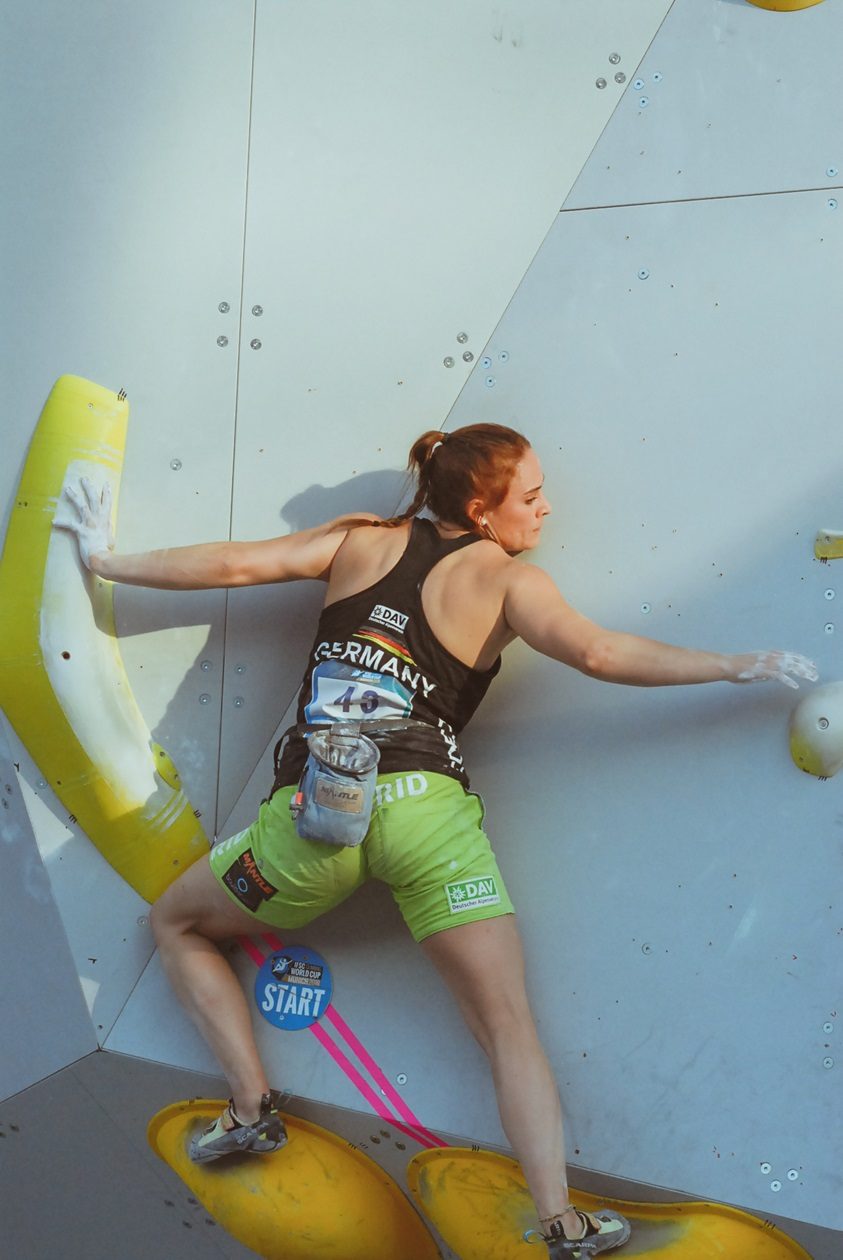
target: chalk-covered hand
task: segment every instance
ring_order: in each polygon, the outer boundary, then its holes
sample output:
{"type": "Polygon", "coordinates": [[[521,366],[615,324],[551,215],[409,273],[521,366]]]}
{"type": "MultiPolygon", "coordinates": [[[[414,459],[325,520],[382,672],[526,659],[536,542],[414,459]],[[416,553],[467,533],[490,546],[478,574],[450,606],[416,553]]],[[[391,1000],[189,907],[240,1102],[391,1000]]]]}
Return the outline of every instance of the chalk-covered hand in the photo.
{"type": "Polygon", "coordinates": [[[798,680],[816,681],[820,675],[814,662],[798,654],[789,651],[765,650],[735,655],[730,658],[733,670],[729,680],[736,683],[747,683],[765,681],[778,681],[791,688],[798,689],[799,684],[798,680]]]}
{"type": "Polygon", "coordinates": [[[65,529],[76,534],[81,560],[90,569],[92,556],[111,550],[115,544],[112,526],[112,492],[110,483],[104,482],[101,494],[87,477],[82,477],[78,483],[65,483],[54,522],[55,527],[65,529]]]}

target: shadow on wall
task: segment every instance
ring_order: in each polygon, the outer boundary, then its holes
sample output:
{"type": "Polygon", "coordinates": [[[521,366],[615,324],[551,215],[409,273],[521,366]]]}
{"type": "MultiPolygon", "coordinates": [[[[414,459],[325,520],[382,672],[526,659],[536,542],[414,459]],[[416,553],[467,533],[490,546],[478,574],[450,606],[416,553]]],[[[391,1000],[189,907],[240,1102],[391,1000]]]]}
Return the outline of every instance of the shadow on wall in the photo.
{"type": "MultiPolygon", "coordinates": [[[[213,809],[220,769],[222,722],[228,707],[222,708],[222,681],[227,675],[226,652],[260,663],[260,678],[249,682],[258,688],[250,700],[249,747],[234,799],[239,795],[274,734],[278,724],[296,694],[326,589],[321,583],[309,581],[238,589],[223,596],[216,592],[173,592],[122,586],[117,593],[121,637],[171,631],[207,625],[210,630],[195,654],[153,732],[154,739],[168,751],[179,771],[187,795],[195,805],[200,802],[207,833],[215,832],[213,809]],[[202,695],[212,695],[210,702],[197,703],[202,695]]],[[[313,485],[279,507],[277,517],[289,527],[283,533],[299,531],[348,512],[371,511],[387,516],[394,514],[407,496],[407,478],[397,470],[385,470],[363,473],[334,486],[313,485]]],[[[151,649],[157,653],[167,650],[160,642],[151,649]]]]}

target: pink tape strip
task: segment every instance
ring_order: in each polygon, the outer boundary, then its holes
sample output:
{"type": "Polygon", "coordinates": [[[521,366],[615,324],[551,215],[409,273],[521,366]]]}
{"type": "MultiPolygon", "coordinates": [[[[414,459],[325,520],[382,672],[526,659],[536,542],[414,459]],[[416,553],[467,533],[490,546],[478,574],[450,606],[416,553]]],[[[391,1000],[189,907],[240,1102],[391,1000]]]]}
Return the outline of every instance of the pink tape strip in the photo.
{"type": "MultiPolygon", "coordinates": [[[[421,1145],[429,1149],[442,1146],[443,1142],[421,1126],[417,1130],[403,1123],[393,1114],[355,1066],[335,1043],[325,1029],[319,1023],[310,1025],[309,1030],[334,1060],[340,1069],[355,1086],[379,1117],[421,1145]]],[[[339,1022],[348,1032],[347,1043],[356,1042],[362,1052],[361,1060],[368,1069],[368,1059],[390,1092],[397,1095],[400,1114],[412,1114],[391,1086],[386,1078],[342,1019],[337,1015],[339,1022]]],[[[262,966],[265,956],[249,937],[237,937],[238,942],[257,967],[262,966]]],[[[275,935],[264,934],[264,938],[272,949],[283,949],[283,944],[275,935]]],[[[384,1087],[376,1077],[376,1081],[383,1090],[384,1087]]],[[[329,1005],[325,1016],[333,1009],[329,1005]]]]}
{"type": "MultiPolygon", "coordinates": [[[[331,1003],[325,1013],[325,1017],[336,1029],[373,1079],[375,1083],[409,1125],[417,1131],[417,1141],[440,1146],[444,1144],[441,1139],[425,1128],[345,1021],[331,1003]]],[[[263,933],[263,939],[275,950],[283,948],[283,943],[273,933],[263,933]]]]}

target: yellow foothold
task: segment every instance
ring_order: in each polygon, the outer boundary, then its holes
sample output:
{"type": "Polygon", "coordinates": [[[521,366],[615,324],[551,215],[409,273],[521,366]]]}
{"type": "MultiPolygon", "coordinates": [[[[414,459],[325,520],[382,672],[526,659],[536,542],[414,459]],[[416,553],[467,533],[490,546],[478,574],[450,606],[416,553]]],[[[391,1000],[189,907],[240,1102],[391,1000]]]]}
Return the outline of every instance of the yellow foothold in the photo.
{"type": "MultiPolygon", "coordinates": [[[[412,1197],[452,1250],[465,1260],[531,1260],[532,1254],[546,1255],[523,1238],[539,1226],[520,1166],[512,1159],[492,1152],[453,1148],[426,1149],[411,1159],[406,1173],[412,1197]]],[[[811,1260],[799,1244],[770,1224],[742,1210],[708,1202],[664,1203],[640,1203],[600,1198],[571,1188],[574,1205],[592,1213],[608,1207],[626,1217],[632,1225],[632,1247],[637,1260],[701,1260],[705,1257],[751,1257],[755,1260],[811,1260]]]]}
{"type": "Polygon", "coordinates": [[[831,778],[843,765],[843,682],[826,684],[813,690],[802,698],[793,710],[790,722],[790,747],[792,759],[798,768],[821,779],[831,778]]]}
{"type": "Polygon", "coordinates": [[[762,8],[774,11],[796,11],[811,7],[822,2],[822,0],[748,0],[748,2],[762,8]]]}
{"type": "Polygon", "coordinates": [[[269,1153],[234,1155],[203,1165],[192,1163],[187,1154],[191,1137],[215,1118],[226,1104],[221,1100],[196,1099],[171,1105],[154,1116],[148,1127],[148,1141],[160,1158],[170,1165],[218,1224],[264,1260],[314,1260],[318,1257],[334,1257],[338,1260],[440,1260],[439,1247],[397,1183],[370,1158],[336,1134],[313,1123],[284,1114],[289,1141],[282,1149],[269,1153]]]}

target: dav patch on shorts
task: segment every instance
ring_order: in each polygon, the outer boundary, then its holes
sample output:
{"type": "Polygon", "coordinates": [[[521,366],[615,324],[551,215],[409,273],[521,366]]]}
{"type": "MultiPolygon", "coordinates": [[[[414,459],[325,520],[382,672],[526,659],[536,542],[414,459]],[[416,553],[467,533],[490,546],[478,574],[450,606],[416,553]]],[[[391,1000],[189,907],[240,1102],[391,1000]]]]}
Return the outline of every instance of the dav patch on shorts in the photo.
{"type": "Polygon", "coordinates": [[[224,873],[222,880],[238,900],[250,911],[255,912],[259,907],[261,902],[269,900],[278,890],[260,872],[251,849],[247,848],[224,873]]]}
{"type": "Polygon", "coordinates": [[[487,876],[469,880],[452,882],[444,885],[448,899],[450,912],[454,914],[464,911],[500,903],[501,899],[494,876],[487,876]]]}

